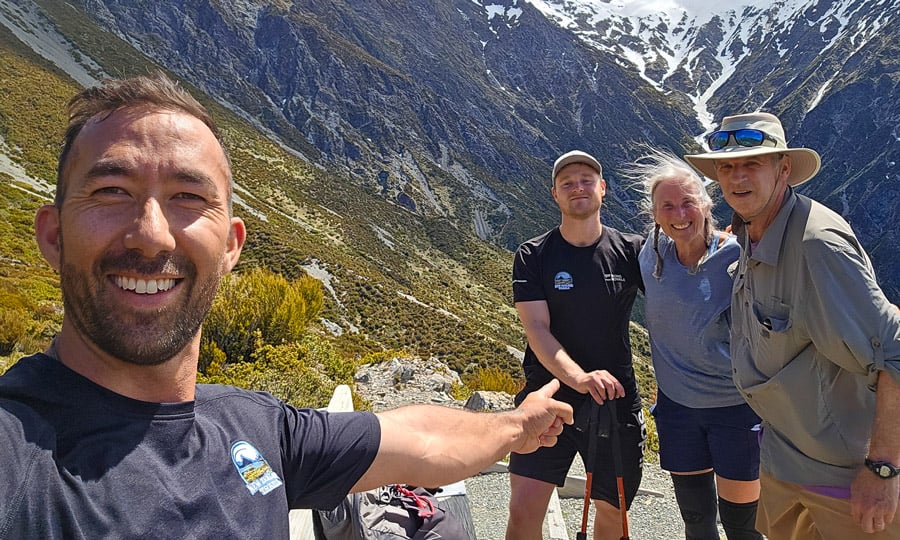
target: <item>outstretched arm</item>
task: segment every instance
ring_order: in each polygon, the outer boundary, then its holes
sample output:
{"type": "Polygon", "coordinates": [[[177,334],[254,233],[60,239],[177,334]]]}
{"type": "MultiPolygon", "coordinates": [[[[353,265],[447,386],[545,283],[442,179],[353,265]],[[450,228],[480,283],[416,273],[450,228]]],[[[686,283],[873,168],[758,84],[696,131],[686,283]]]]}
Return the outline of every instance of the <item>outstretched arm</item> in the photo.
{"type": "Polygon", "coordinates": [[[454,482],[475,474],[512,451],[519,453],[531,452],[542,446],[553,446],[562,430],[563,423],[571,424],[573,420],[572,408],[567,404],[551,399],[560,386],[555,379],[539,390],[530,394],[516,410],[498,413],[474,412],[433,405],[412,405],[377,414],[381,427],[381,442],[377,455],[368,470],[353,487],[352,491],[362,491],[390,483],[401,483],[429,487],[434,487],[454,482]]]}

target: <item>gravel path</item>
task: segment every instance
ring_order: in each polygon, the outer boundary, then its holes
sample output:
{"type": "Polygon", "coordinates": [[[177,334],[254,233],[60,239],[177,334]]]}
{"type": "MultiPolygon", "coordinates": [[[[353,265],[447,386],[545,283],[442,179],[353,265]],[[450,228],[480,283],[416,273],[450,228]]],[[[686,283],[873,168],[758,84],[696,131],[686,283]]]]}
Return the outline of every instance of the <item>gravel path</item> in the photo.
{"type": "MultiPolygon", "coordinates": [[[[630,537],[634,540],[671,540],[684,538],[683,526],[674,496],[669,475],[660,469],[657,464],[645,463],[641,487],[643,491],[637,495],[628,514],[630,537]],[[646,489],[663,495],[644,493],[646,489]]],[[[509,481],[505,473],[481,474],[465,481],[467,493],[478,540],[500,540],[504,538],[508,509],[509,481]]],[[[574,540],[576,533],[580,530],[583,507],[583,498],[563,498],[560,502],[570,540],[574,540]]],[[[570,474],[583,475],[583,467],[577,458],[570,474]]],[[[587,533],[590,539],[591,529],[590,525],[587,533]]],[[[593,511],[589,522],[593,519],[593,511]]],[[[545,523],[545,539],[547,534],[545,523]]]]}

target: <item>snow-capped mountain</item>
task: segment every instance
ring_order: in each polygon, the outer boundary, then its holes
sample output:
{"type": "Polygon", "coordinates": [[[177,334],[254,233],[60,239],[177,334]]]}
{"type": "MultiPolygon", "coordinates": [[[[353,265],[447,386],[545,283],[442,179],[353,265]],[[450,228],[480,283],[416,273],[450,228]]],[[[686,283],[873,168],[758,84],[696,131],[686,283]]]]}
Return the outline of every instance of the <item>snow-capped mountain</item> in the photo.
{"type": "MultiPolygon", "coordinates": [[[[834,54],[847,59],[860,52],[870,40],[881,34],[897,34],[897,14],[900,2],[893,0],[868,1],[770,0],[745,1],[735,4],[712,0],[568,0],[561,2],[550,0],[526,0],[563,27],[572,31],[593,47],[605,51],[634,66],[643,78],[662,92],[673,90],[686,94],[692,100],[699,121],[709,129],[719,120],[707,105],[720,88],[740,79],[756,58],[766,57],[773,71],[782,65],[807,64],[812,55],[825,59],[834,54]]],[[[839,63],[819,76],[819,81],[807,94],[806,113],[815,108],[834,81],[844,75],[845,64],[839,63]]],[[[764,109],[775,96],[773,92],[755,105],[764,109]]]]}

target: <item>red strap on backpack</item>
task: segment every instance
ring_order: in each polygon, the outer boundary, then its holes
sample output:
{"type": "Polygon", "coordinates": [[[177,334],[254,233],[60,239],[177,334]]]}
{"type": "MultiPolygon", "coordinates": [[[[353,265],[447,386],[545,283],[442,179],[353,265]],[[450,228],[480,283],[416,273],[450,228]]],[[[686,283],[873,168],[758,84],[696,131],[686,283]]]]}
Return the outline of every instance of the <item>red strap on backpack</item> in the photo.
{"type": "Polygon", "coordinates": [[[404,497],[414,503],[418,511],[418,516],[422,518],[429,518],[435,515],[435,509],[431,500],[416,493],[403,486],[395,485],[394,488],[396,490],[400,497],[404,497]]]}

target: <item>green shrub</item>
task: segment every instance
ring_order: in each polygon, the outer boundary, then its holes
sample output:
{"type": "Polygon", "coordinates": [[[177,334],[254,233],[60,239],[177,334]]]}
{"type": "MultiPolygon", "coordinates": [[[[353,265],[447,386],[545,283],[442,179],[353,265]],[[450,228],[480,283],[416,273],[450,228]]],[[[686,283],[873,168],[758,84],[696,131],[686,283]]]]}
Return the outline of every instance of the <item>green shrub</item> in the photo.
{"type": "Polygon", "coordinates": [[[464,384],[452,383],[450,390],[450,394],[453,399],[461,401],[466,401],[470,397],[473,392],[471,388],[464,384]]]}
{"type": "Polygon", "coordinates": [[[481,390],[486,391],[497,391],[515,395],[524,387],[524,382],[520,380],[516,380],[508,371],[497,367],[479,367],[473,373],[464,376],[466,385],[469,388],[473,391],[481,390]]]}
{"type": "Polygon", "coordinates": [[[659,440],[655,423],[655,420],[650,413],[648,408],[644,406],[643,411],[645,419],[647,435],[644,452],[644,456],[647,461],[656,463],[659,459],[659,440]]]}
{"type": "Polygon", "coordinates": [[[408,351],[401,349],[389,349],[378,351],[370,352],[364,355],[357,363],[357,365],[378,364],[397,358],[408,358],[414,356],[408,351]]]}
{"type": "MultiPolygon", "coordinates": [[[[210,363],[205,373],[198,373],[198,382],[231,385],[257,391],[266,391],[295,406],[323,408],[327,405],[338,384],[353,384],[353,370],[345,367],[354,363],[341,358],[330,344],[316,336],[308,336],[301,341],[278,345],[264,344],[257,330],[252,361],[227,364],[223,362],[224,355],[217,348],[205,353],[214,355],[216,359],[210,363]]],[[[354,406],[358,409],[368,408],[368,404],[354,395],[354,406]]]]}
{"type": "Polygon", "coordinates": [[[6,309],[0,312],[0,356],[6,356],[11,354],[22,341],[26,335],[27,329],[27,322],[30,318],[29,314],[24,310],[20,309],[6,309]]]}
{"type": "Polygon", "coordinates": [[[226,354],[219,348],[215,342],[211,340],[201,340],[200,353],[200,358],[205,360],[204,369],[202,372],[211,377],[219,376],[223,375],[227,359],[226,354]]]}
{"type": "Polygon", "coordinates": [[[293,282],[264,268],[254,268],[242,274],[229,274],[223,280],[218,295],[204,324],[201,350],[200,371],[204,371],[216,359],[210,354],[217,349],[224,353],[227,363],[236,363],[250,360],[256,348],[254,335],[258,330],[263,343],[274,345],[288,344],[298,341],[303,335],[310,323],[317,318],[323,304],[321,283],[306,275],[293,282]]]}
{"type": "Polygon", "coordinates": [[[4,373],[9,369],[20,359],[25,356],[25,354],[17,351],[14,351],[11,355],[5,356],[0,356],[0,376],[4,373]]]}

